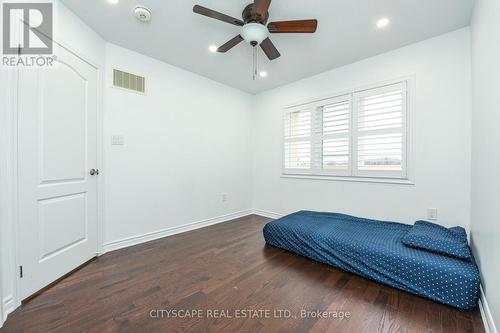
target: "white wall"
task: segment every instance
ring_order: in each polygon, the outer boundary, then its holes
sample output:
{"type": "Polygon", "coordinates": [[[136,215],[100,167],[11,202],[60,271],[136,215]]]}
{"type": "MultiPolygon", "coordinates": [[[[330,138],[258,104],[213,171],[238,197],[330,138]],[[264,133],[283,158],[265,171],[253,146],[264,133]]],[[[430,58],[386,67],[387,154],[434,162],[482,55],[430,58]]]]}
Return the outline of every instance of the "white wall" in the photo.
{"type": "Polygon", "coordinates": [[[105,244],[206,219],[251,209],[251,108],[252,96],[181,69],[114,45],[107,43],[106,62],[106,120],[105,151],[106,207],[105,244]],[[112,88],[112,68],[128,71],[147,77],[147,94],[143,95],[112,88]],[[111,134],[123,134],[125,141],[125,146],[110,146],[111,134]],[[227,202],[222,202],[222,193],[227,193],[227,202]]]}
{"type": "Polygon", "coordinates": [[[360,216],[412,223],[417,219],[426,218],[426,208],[438,208],[439,223],[446,225],[460,225],[468,229],[470,213],[470,45],[469,28],[460,30],[352,64],[258,95],[254,123],[254,182],[253,195],[255,208],[282,214],[302,209],[342,212],[360,216]],[[281,168],[281,144],[282,108],[293,103],[324,96],[360,86],[376,83],[408,75],[415,75],[416,81],[416,134],[416,155],[414,161],[415,185],[384,184],[280,178],[281,168]]]}
{"type": "MultiPolygon", "coordinates": [[[[15,267],[14,248],[14,228],[13,193],[15,184],[13,183],[15,166],[14,161],[14,144],[15,132],[14,128],[15,120],[15,115],[10,102],[5,96],[11,93],[13,86],[13,75],[9,79],[9,73],[13,74],[12,70],[0,69],[2,85],[1,89],[1,106],[2,110],[0,118],[1,157],[2,161],[0,177],[0,205],[1,245],[0,249],[1,257],[1,278],[2,286],[0,294],[0,300],[5,312],[10,312],[18,305],[20,300],[16,300],[16,277],[17,271],[15,267]]],[[[55,26],[54,37],[56,41],[60,42],[81,54],[99,66],[104,66],[105,41],[62,4],[56,0],[54,8],[54,16],[55,26]]],[[[0,317],[0,325],[2,322],[0,317]]]]}
{"type": "Polygon", "coordinates": [[[55,8],[55,20],[54,18],[55,31],[54,36],[56,41],[62,42],[81,55],[85,56],[86,60],[90,60],[99,66],[103,66],[105,61],[105,42],[101,37],[70,10],[59,1],[56,0],[54,8],[55,8]]]}
{"type": "Polygon", "coordinates": [[[500,179],[498,175],[500,168],[500,156],[499,152],[500,136],[499,128],[500,124],[500,0],[477,0],[471,26],[472,38],[472,103],[473,107],[472,114],[472,210],[471,229],[473,249],[481,271],[483,289],[497,328],[500,324],[500,285],[498,281],[500,274],[500,266],[498,257],[500,253],[500,224],[498,202],[500,187],[500,179]]]}

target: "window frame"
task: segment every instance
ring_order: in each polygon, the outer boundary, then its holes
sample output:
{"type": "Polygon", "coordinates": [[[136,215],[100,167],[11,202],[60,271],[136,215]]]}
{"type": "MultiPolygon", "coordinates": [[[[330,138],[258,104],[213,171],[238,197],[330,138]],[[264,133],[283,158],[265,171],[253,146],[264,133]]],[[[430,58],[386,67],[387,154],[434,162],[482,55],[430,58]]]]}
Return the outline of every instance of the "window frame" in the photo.
{"type": "Polygon", "coordinates": [[[281,128],[281,147],[282,153],[281,178],[297,178],[362,182],[405,184],[413,185],[414,151],[414,112],[415,76],[406,76],[374,84],[366,85],[321,98],[300,102],[283,108],[281,128]],[[287,113],[294,112],[299,110],[310,109],[311,115],[311,128],[310,145],[314,145],[315,140],[314,125],[314,116],[318,109],[330,104],[336,103],[346,99],[346,97],[350,97],[349,148],[349,167],[346,173],[315,168],[313,155],[314,151],[311,146],[311,169],[285,169],[285,150],[284,146],[286,141],[284,133],[285,125],[285,117],[287,113]],[[359,138],[357,124],[358,111],[357,107],[358,97],[376,89],[382,89],[402,83],[405,91],[403,98],[404,108],[402,117],[403,125],[401,130],[402,136],[402,172],[386,171],[365,171],[357,169],[358,157],[357,146],[359,138]]]}

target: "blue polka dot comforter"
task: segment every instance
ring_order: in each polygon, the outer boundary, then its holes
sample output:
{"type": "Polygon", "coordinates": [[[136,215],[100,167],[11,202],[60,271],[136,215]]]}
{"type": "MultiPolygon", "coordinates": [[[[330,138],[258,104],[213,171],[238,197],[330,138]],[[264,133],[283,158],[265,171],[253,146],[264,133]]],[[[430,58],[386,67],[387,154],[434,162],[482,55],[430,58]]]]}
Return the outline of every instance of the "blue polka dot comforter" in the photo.
{"type": "Polygon", "coordinates": [[[402,245],[401,240],[412,226],[398,223],[372,220],[334,213],[323,213],[307,211],[300,211],[268,223],[264,228],[264,238],[269,245],[287,250],[306,257],[344,270],[445,304],[464,309],[474,309],[478,302],[480,278],[478,269],[474,261],[455,258],[402,245]]]}

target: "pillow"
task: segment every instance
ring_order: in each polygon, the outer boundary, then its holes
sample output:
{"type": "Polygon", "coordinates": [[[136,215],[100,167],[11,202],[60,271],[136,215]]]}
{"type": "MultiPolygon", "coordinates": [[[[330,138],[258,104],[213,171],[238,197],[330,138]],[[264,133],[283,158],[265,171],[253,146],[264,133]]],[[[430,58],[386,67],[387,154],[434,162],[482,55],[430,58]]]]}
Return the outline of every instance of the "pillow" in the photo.
{"type": "Polygon", "coordinates": [[[457,258],[469,260],[470,261],[472,257],[470,249],[467,242],[467,235],[465,230],[461,227],[446,228],[442,226],[426,221],[417,221],[409,231],[402,239],[402,243],[407,246],[457,258]]]}

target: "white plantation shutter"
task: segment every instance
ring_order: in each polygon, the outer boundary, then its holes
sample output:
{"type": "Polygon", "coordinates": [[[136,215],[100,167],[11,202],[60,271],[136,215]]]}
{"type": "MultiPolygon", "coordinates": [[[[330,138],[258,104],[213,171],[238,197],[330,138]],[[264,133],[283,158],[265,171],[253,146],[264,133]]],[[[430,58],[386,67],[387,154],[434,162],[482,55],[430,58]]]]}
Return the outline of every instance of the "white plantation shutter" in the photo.
{"type": "Polygon", "coordinates": [[[407,81],[381,87],[359,91],[346,95],[287,109],[284,114],[284,169],[283,174],[302,174],[317,176],[362,177],[407,179],[407,173],[407,81]]]}
{"type": "Polygon", "coordinates": [[[284,120],[284,169],[306,170],[311,168],[311,130],[312,126],[311,121],[311,112],[309,108],[285,113],[284,120]]]}
{"type": "Polygon", "coordinates": [[[317,173],[321,174],[344,175],[349,175],[350,161],[350,134],[351,102],[351,95],[346,95],[324,102],[324,105],[317,107],[314,116],[313,164],[317,173]]]}
{"type": "Polygon", "coordinates": [[[357,128],[356,143],[354,150],[356,154],[356,167],[355,174],[363,176],[394,177],[404,178],[405,174],[406,151],[405,147],[406,129],[406,83],[401,83],[368,90],[354,94],[357,108],[356,127],[357,128]]]}

